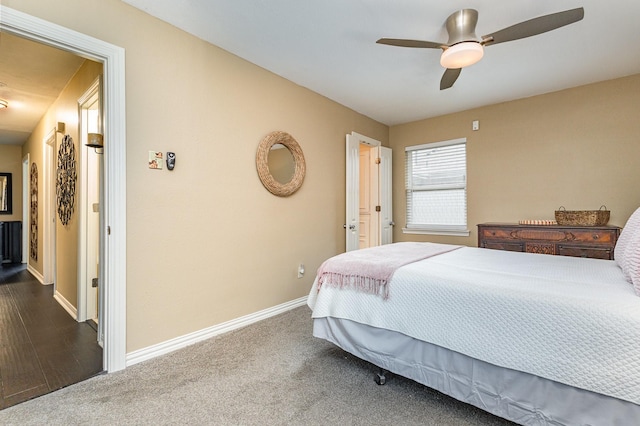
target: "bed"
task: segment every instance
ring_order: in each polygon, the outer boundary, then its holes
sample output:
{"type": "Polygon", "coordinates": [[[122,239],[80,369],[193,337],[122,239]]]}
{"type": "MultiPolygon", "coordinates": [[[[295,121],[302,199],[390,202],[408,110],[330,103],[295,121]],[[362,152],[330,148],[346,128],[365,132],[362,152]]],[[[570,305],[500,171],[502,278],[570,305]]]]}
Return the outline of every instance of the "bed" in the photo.
{"type": "Polygon", "coordinates": [[[396,266],[387,281],[353,278],[362,274],[353,273],[358,264],[349,252],[328,260],[320,269],[308,298],[308,304],[312,311],[314,336],[330,341],[344,350],[385,370],[401,375],[499,416],[523,425],[631,425],[640,423],[640,253],[640,223],[640,212],[636,212],[625,227],[616,246],[615,261],[512,252],[470,247],[456,247],[427,243],[399,243],[372,249],[377,257],[393,259],[395,253],[427,249],[430,254],[396,266]],[[343,281],[331,281],[326,264],[339,257],[351,268],[343,281]]]}

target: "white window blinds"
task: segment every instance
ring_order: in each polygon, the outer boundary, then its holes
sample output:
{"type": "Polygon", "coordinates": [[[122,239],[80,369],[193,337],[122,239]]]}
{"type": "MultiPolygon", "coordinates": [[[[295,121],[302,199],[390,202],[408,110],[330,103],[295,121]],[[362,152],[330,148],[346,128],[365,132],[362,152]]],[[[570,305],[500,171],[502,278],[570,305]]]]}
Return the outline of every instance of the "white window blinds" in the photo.
{"type": "Polygon", "coordinates": [[[466,138],[447,141],[409,147],[406,148],[406,195],[407,229],[430,231],[446,233],[467,232],[466,183],[466,138]]]}

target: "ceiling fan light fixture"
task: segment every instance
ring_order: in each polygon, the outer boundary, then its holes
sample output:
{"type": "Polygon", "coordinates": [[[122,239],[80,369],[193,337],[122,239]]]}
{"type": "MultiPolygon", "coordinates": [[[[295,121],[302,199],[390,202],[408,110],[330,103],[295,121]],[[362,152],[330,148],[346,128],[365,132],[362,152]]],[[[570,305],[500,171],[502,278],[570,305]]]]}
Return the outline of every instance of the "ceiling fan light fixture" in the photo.
{"type": "Polygon", "coordinates": [[[441,56],[440,64],[445,68],[452,69],[463,68],[477,63],[483,57],[484,51],[483,46],[479,43],[475,41],[464,42],[458,43],[444,50],[441,56]]]}
{"type": "Polygon", "coordinates": [[[8,108],[8,102],[6,100],[2,99],[0,99],[0,109],[3,109],[8,108]]]}

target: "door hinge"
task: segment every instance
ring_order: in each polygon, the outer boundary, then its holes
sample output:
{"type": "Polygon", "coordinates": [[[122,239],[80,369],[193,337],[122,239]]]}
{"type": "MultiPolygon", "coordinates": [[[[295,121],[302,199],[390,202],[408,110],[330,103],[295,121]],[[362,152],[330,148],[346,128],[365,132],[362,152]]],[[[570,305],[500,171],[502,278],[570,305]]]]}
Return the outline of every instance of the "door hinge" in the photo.
{"type": "Polygon", "coordinates": [[[375,211],[378,212],[382,211],[381,210],[381,206],[379,205],[378,205],[375,207],[375,211]]]}
{"type": "Polygon", "coordinates": [[[381,158],[379,157],[378,156],[375,160],[375,164],[380,164],[381,162],[381,158]]]}
{"type": "Polygon", "coordinates": [[[99,279],[97,278],[92,278],[91,283],[93,288],[97,288],[98,287],[99,279]]]}

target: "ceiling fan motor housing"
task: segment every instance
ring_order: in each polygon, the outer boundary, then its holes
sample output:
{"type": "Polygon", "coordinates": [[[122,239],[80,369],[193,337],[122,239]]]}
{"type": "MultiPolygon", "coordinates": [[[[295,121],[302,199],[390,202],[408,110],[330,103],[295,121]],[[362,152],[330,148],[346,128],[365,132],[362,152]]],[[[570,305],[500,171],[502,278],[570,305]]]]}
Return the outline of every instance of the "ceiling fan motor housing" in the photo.
{"type": "Polygon", "coordinates": [[[451,46],[455,44],[467,41],[472,41],[479,42],[478,38],[475,33],[475,30],[478,18],[478,11],[473,9],[462,9],[451,14],[446,21],[446,27],[449,37],[447,44],[451,46]]]}

